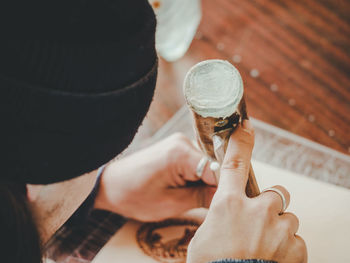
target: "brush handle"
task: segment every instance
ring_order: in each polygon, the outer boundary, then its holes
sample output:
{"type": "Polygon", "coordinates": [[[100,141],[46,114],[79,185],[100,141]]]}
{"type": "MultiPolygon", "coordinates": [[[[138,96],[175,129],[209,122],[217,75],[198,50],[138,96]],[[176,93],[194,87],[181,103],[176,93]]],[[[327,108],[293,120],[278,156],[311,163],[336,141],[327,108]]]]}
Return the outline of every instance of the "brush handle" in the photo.
{"type": "MultiPolygon", "coordinates": [[[[230,136],[238,125],[245,119],[248,119],[244,97],[243,97],[240,103],[237,111],[229,117],[224,119],[220,118],[207,117],[203,117],[192,110],[191,110],[193,117],[194,123],[194,127],[197,139],[198,144],[202,151],[212,160],[216,160],[221,164],[223,160],[223,156],[226,151],[227,146],[230,136]],[[221,148],[222,154],[217,153],[220,152],[214,146],[218,144],[213,142],[213,136],[217,136],[221,139],[220,142],[222,143],[221,148]]],[[[250,163],[250,167],[247,185],[246,188],[246,193],[248,197],[254,197],[260,194],[259,188],[252,167],[250,163]]],[[[220,177],[219,172],[215,173],[217,182],[218,184],[220,177]]]]}

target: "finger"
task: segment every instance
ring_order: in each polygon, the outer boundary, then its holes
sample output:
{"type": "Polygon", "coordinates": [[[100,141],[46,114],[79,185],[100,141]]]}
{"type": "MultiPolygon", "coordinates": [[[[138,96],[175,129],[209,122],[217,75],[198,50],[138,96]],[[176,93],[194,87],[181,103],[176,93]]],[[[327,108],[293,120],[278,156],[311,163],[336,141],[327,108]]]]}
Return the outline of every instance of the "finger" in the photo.
{"type": "Polygon", "coordinates": [[[251,125],[249,120],[245,120],[242,126],[239,126],[230,137],[228,145],[220,172],[220,177],[219,184],[218,188],[223,190],[236,191],[240,193],[245,193],[245,188],[247,183],[251,157],[253,147],[254,143],[254,131],[251,125]]]}
{"type": "MultiPolygon", "coordinates": [[[[262,192],[256,199],[261,201],[267,203],[270,208],[278,214],[282,211],[283,207],[283,201],[281,197],[278,193],[271,191],[265,191],[267,192],[262,192]]],[[[290,201],[290,195],[288,191],[282,186],[281,185],[277,185],[272,187],[270,187],[279,190],[283,195],[285,199],[286,203],[286,209],[289,205],[290,201]]]]}
{"type": "Polygon", "coordinates": [[[210,169],[210,161],[208,161],[205,167],[201,177],[201,180],[207,184],[212,186],[216,186],[216,180],[214,172],[210,169]]]}
{"type": "Polygon", "coordinates": [[[213,197],[216,191],[216,187],[206,186],[198,186],[196,187],[186,187],[174,189],[170,190],[173,191],[173,197],[181,207],[181,211],[186,211],[190,209],[203,207],[208,209],[210,205],[213,197]]]}
{"type": "Polygon", "coordinates": [[[300,259],[298,262],[305,263],[307,263],[307,259],[308,257],[307,253],[307,249],[305,241],[299,235],[295,235],[295,243],[294,248],[293,255],[299,255],[300,259]]]}
{"type": "Polygon", "coordinates": [[[280,217],[280,222],[285,225],[288,229],[289,233],[290,233],[293,235],[295,235],[297,232],[299,228],[299,219],[293,214],[288,212],[283,214],[280,217]]]}
{"type": "Polygon", "coordinates": [[[188,149],[186,151],[187,153],[182,160],[178,165],[181,166],[181,173],[185,180],[190,181],[196,181],[202,179],[206,184],[211,185],[215,185],[216,183],[215,177],[214,173],[210,170],[210,164],[209,160],[206,162],[202,172],[201,177],[198,177],[197,173],[197,169],[200,162],[204,155],[190,143],[190,144],[187,145],[188,149]]]}

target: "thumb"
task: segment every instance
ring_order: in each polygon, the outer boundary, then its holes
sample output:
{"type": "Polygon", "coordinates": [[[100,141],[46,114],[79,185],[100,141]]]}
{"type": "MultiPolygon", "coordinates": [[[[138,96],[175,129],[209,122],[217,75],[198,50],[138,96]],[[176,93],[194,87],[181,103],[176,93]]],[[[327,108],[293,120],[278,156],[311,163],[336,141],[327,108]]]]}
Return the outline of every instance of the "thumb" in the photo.
{"type": "Polygon", "coordinates": [[[243,125],[238,127],[233,133],[230,137],[229,141],[222,166],[221,166],[219,183],[218,188],[219,190],[236,191],[240,193],[245,193],[245,188],[247,183],[252,151],[254,143],[254,130],[249,120],[244,120],[243,125]]]}
{"type": "Polygon", "coordinates": [[[174,196],[175,200],[178,200],[178,202],[181,207],[182,212],[195,208],[209,208],[210,205],[213,197],[216,191],[216,187],[208,186],[196,186],[194,187],[184,187],[180,188],[172,189],[174,196]]]}

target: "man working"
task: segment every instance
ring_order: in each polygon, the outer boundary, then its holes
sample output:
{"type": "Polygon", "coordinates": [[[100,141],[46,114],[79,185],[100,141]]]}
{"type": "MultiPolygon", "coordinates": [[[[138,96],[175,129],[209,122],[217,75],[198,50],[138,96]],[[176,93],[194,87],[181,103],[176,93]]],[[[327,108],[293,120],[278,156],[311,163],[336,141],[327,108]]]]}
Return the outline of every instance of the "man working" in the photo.
{"type": "MultiPolygon", "coordinates": [[[[12,24],[9,28],[5,22],[5,39],[0,43],[1,61],[0,71],[2,136],[2,171],[0,187],[1,217],[1,250],[4,262],[41,262],[46,253],[41,248],[58,228],[83,204],[77,216],[84,217],[93,207],[113,211],[125,217],[146,221],[157,220],[173,216],[195,207],[209,207],[208,215],[191,242],[188,253],[188,262],[252,262],[248,259],[260,259],[264,262],[306,262],[306,249],[303,240],[297,235],[298,219],[290,213],[279,214],[282,208],[280,197],[272,192],[266,192],[253,199],[246,198],[244,192],[254,139],[253,127],[247,121],[232,134],[221,172],[220,184],[214,188],[211,171],[205,170],[202,179],[208,186],[184,187],[187,181],[196,181],[196,167],[202,156],[185,137],[178,135],[173,136],[151,147],[124,159],[109,162],[130,144],[148,109],[154,93],[157,69],[157,59],[154,46],[155,24],[154,14],[147,1],[59,1],[53,3],[45,1],[20,1],[2,8],[2,18],[12,24]]],[[[288,193],[283,187],[277,186],[289,203],[288,193]]]]}

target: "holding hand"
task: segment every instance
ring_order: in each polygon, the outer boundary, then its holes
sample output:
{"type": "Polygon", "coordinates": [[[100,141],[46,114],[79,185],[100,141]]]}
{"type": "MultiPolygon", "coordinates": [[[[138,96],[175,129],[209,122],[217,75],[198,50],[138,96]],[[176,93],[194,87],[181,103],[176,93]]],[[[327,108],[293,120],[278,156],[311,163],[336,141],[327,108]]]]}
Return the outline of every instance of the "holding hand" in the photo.
{"type": "MultiPolygon", "coordinates": [[[[273,260],[278,262],[299,263],[307,262],[306,246],[302,238],[296,235],[299,224],[297,217],[293,214],[289,213],[280,214],[282,207],[281,197],[276,193],[271,191],[265,192],[254,198],[248,198],[245,193],[245,188],[247,181],[252,150],[254,142],[254,132],[249,121],[245,121],[243,127],[239,127],[231,136],[221,171],[219,184],[209,209],[207,217],[196,233],[190,244],[188,251],[188,263],[206,263],[220,259],[258,259],[273,260]]],[[[275,186],[285,198],[287,206],[289,202],[289,193],[281,186],[275,186]]]]}
{"type": "Polygon", "coordinates": [[[183,135],[179,134],[174,134],[166,139],[147,148],[122,159],[114,161],[105,168],[96,200],[95,207],[112,211],[127,217],[142,221],[155,221],[178,215],[192,208],[203,207],[209,207],[212,198],[215,192],[216,188],[209,185],[215,185],[215,179],[207,164],[205,167],[201,178],[207,185],[189,187],[185,185],[190,181],[198,181],[199,179],[196,173],[196,168],[202,157],[200,151],[194,147],[191,141],[183,135]]]}

